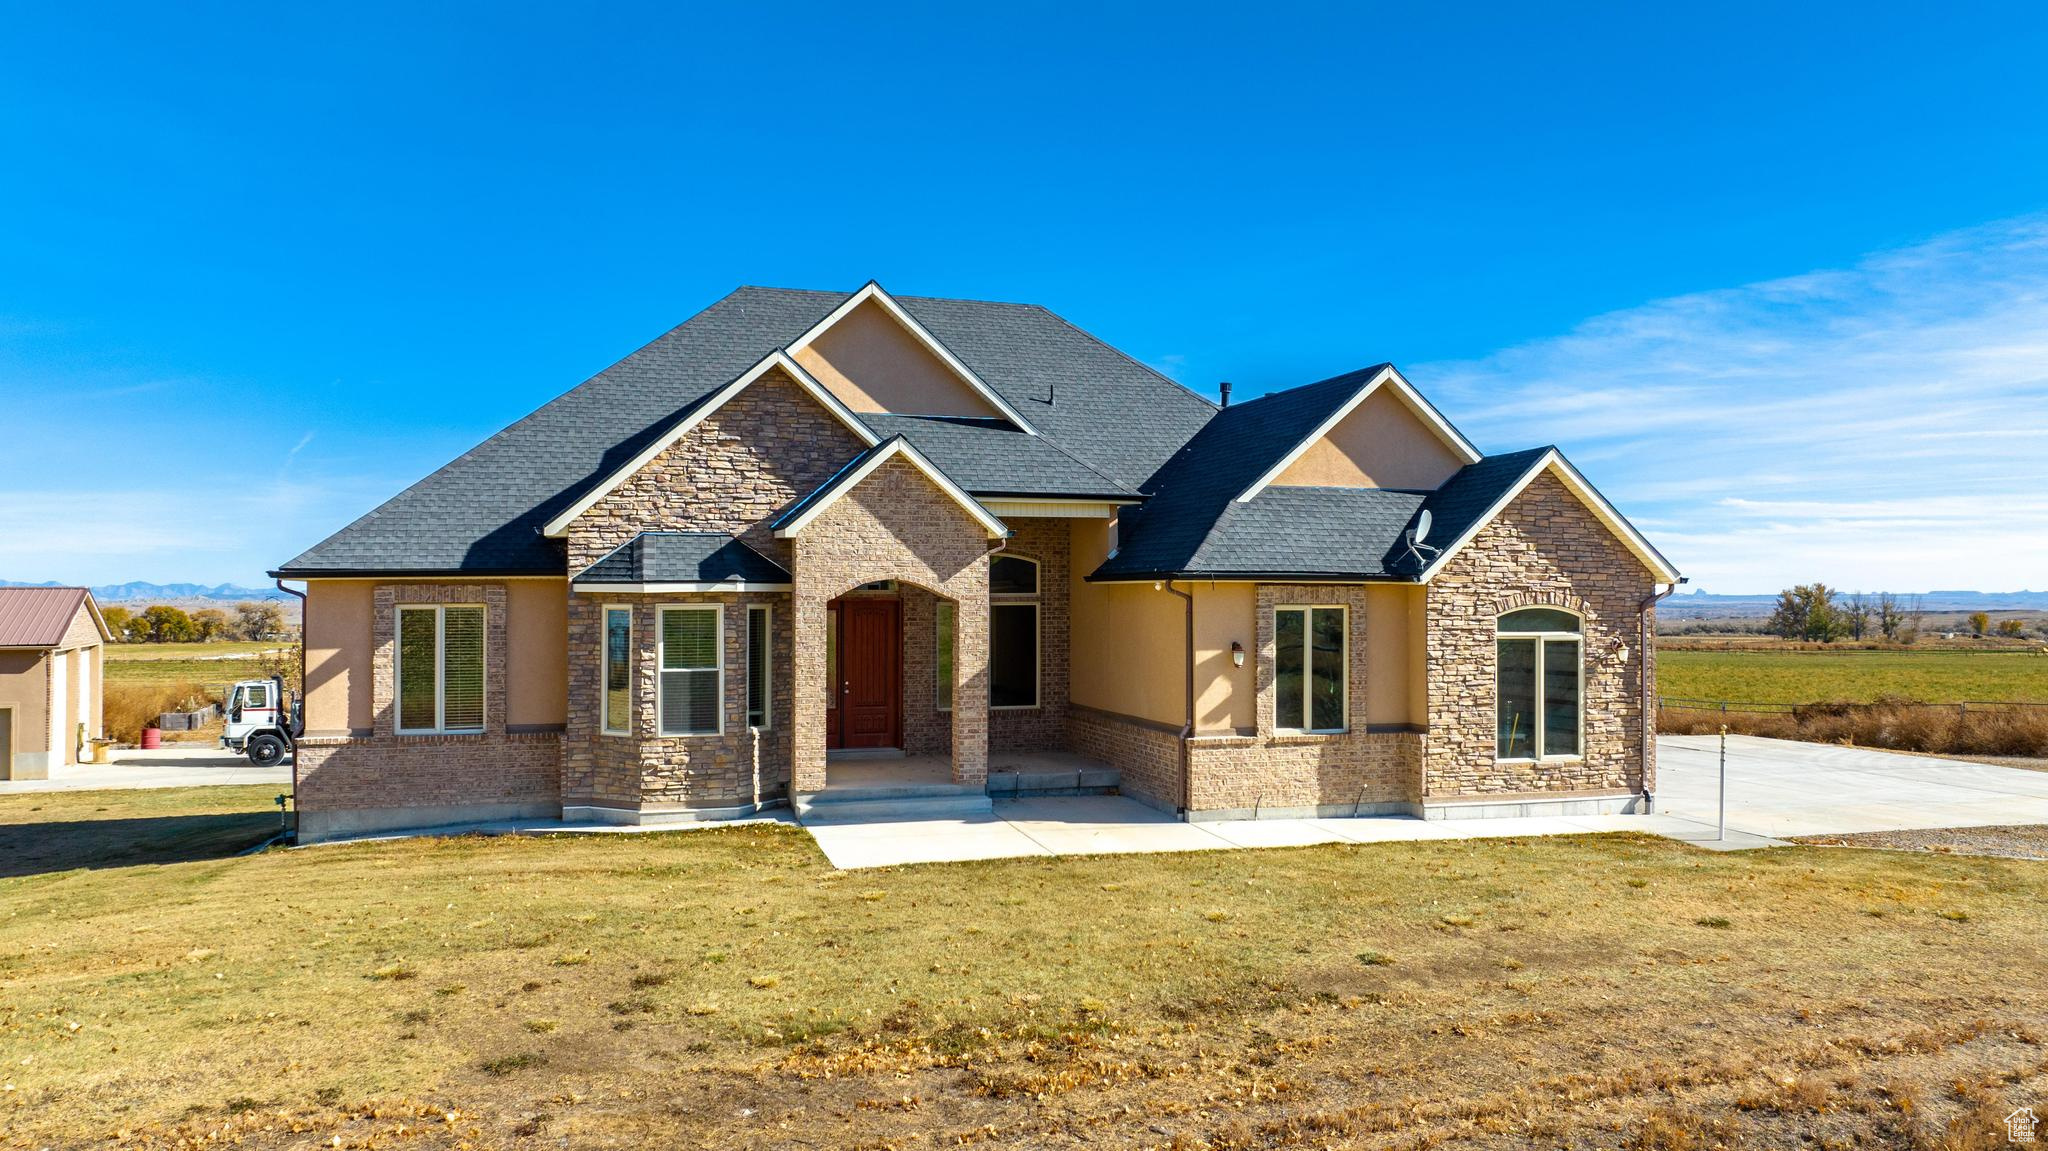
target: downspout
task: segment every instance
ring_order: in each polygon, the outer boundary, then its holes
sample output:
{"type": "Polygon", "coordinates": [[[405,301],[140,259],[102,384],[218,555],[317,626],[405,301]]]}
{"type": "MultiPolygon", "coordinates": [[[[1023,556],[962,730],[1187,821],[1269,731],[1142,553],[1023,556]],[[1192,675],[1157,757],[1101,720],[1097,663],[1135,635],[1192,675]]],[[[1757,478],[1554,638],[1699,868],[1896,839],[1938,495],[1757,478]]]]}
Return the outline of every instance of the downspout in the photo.
{"type": "Polygon", "coordinates": [[[1181,780],[1181,813],[1185,819],[1192,808],[1190,741],[1195,722],[1195,665],[1193,597],[1191,592],[1176,587],[1171,579],[1162,584],[1165,591],[1184,599],[1186,672],[1185,681],[1185,722],[1179,736],[1179,761],[1181,780]]]}
{"type": "Polygon", "coordinates": [[[1643,600],[1639,608],[1639,654],[1645,670],[1643,677],[1644,706],[1642,732],[1641,763],[1644,776],[1642,797],[1644,814],[1652,813],[1654,805],[1654,796],[1649,784],[1649,766],[1653,760],[1658,706],[1655,680],[1648,672],[1651,660],[1653,636],[1650,625],[1651,613],[1660,601],[1675,593],[1679,586],[1689,581],[1681,577],[1660,592],[1655,592],[1643,600]]]}
{"type": "Polygon", "coordinates": [[[295,809],[299,778],[299,738],[304,729],[305,700],[307,689],[306,664],[306,633],[309,610],[309,594],[287,587],[281,578],[274,581],[276,589],[301,600],[301,633],[299,645],[299,662],[300,680],[298,698],[299,723],[293,725],[287,717],[287,731],[291,740],[293,765],[291,799],[295,809]]]}

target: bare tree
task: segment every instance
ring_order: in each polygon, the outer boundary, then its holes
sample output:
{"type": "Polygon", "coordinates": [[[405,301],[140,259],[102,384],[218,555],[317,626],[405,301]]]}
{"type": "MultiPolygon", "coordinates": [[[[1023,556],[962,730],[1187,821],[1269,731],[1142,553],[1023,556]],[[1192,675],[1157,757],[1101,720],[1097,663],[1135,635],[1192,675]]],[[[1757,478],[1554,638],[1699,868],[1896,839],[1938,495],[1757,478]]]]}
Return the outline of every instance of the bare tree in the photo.
{"type": "Polygon", "coordinates": [[[1887,641],[1900,642],[1906,623],[1906,613],[1904,603],[1894,593],[1882,592],[1877,595],[1875,606],[1876,622],[1881,636],[1887,641]]]}
{"type": "Polygon", "coordinates": [[[1861,641],[1865,636],[1870,626],[1872,613],[1867,597],[1860,592],[1843,597],[1837,615],[1841,625],[1850,638],[1861,641]]]}

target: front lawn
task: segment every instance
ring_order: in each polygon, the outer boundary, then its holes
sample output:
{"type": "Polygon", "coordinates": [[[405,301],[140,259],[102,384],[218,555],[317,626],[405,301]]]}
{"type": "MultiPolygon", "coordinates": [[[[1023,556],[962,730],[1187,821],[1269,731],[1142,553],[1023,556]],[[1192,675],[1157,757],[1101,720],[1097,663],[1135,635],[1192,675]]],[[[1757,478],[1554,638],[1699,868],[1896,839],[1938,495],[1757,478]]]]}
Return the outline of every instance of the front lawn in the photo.
{"type": "MultiPolygon", "coordinates": [[[[169,1146],[210,1136],[253,1146],[591,1146],[932,1147],[972,1144],[1105,1147],[1540,1146],[1935,1145],[2048,1094],[2048,863],[1816,848],[1722,855],[1631,837],[1334,846],[1253,852],[995,862],[833,872],[800,830],[752,826],[651,835],[411,841],[233,856],[233,834],[161,862],[85,868],[76,849],[0,881],[0,1144],[169,1146]]],[[[71,797],[65,819],[124,820],[122,840],[155,821],[222,813],[218,790],[71,797]]],[[[37,800],[0,797],[0,825],[22,825],[37,800]]]]}

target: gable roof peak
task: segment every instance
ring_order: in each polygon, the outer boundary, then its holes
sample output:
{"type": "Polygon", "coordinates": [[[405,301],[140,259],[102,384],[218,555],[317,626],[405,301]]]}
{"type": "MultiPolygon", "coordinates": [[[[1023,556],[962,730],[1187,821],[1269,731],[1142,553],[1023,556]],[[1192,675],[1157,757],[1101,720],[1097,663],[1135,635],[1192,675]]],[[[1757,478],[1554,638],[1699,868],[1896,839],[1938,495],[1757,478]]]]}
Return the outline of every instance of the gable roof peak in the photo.
{"type": "Polygon", "coordinates": [[[1235,497],[1237,503],[1244,503],[1253,499],[1364,402],[1382,388],[1388,389],[1466,465],[1480,461],[1483,456],[1389,361],[1279,393],[1270,393],[1224,412],[1241,412],[1262,400],[1275,397],[1290,398],[1314,407],[1327,402],[1331,404],[1318,423],[1235,497]],[[1312,394],[1312,389],[1328,389],[1329,395],[1312,394]]]}
{"type": "Polygon", "coordinates": [[[874,279],[850,295],[816,324],[783,349],[792,355],[810,345],[863,305],[874,303],[991,407],[1025,433],[1036,436],[1039,432],[1022,413],[935,336],[874,279]]]}

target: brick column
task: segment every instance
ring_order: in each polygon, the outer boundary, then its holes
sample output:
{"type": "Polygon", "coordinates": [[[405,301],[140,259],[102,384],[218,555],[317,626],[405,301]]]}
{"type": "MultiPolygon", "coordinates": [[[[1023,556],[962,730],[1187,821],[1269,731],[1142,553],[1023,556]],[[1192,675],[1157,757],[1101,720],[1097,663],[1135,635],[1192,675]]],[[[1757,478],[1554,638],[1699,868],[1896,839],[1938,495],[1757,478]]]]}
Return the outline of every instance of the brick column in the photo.
{"type": "Polygon", "coordinates": [[[793,670],[791,794],[806,794],[822,790],[826,784],[827,681],[826,636],[828,596],[808,587],[799,561],[793,602],[793,670]]]}

